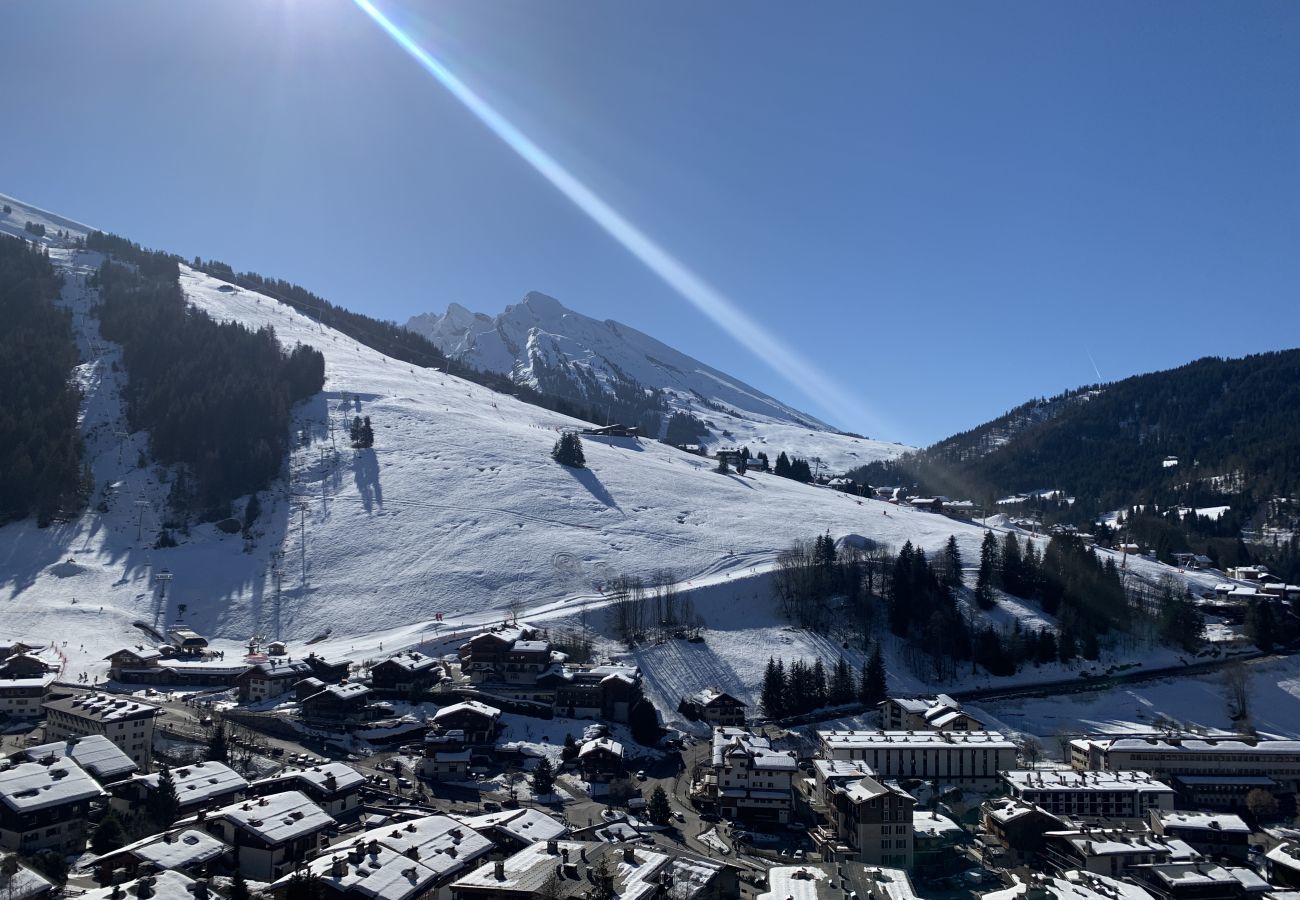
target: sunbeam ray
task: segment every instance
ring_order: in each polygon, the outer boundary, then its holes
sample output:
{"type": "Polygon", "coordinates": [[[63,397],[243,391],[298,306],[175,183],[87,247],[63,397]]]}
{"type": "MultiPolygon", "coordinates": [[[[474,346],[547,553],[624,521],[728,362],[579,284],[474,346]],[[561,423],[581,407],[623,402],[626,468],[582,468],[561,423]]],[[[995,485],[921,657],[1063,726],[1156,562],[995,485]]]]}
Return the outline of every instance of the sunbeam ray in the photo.
{"type": "Polygon", "coordinates": [[[517,128],[441,62],[393,22],[369,0],[354,0],[355,4],[500,139],[615,240],[691,304],[810,399],[841,417],[841,424],[870,425],[873,431],[896,436],[898,432],[869,410],[855,396],[766,329],[592,191],[558,161],[517,128]]]}

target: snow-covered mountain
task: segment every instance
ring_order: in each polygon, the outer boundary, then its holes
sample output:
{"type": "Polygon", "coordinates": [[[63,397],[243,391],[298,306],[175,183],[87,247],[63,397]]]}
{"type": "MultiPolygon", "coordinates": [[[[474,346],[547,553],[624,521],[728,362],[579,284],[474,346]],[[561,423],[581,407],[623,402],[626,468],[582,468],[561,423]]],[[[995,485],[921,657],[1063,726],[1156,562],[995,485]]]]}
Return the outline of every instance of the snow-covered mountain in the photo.
{"type": "MultiPolygon", "coordinates": [[[[544,625],[584,623],[597,632],[601,657],[621,656],[642,665],[648,690],[668,715],[682,694],[712,685],[754,701],[768,655],[862,662],[860,650],[786,624],[777,613],[769,578],[778,553],[798,537],[858,535],[896,548],[908,541],[933,553],[955,535],[965,560],[978,559],[983,527],[762,473],[718,474],[709,461],[655,441],[585,438],[586,470],[568,469],[549,458],[557,432],[583,423],[437,370],[418,368],[382,354],[270,297],[181,266],[180,285],[190,303],[218,319],[273,329],[283,345],[311,344],[327,358],[324,390],[294,409],[294,446],[281,477],[260,495],[261,512],[249,541],[209,524],[192,524],[177,547],[155,547],[175,471],[139,461],[149,435],[127,432],[121,348],[103,338],[96,315],[100,296],[88,278],[104,258],[55,233],[85,234],[86,227],[1,196],[14,209],[0,215],[0,233],[22,234],[25,221],[46,225],[50,259],[66,276],[60,304],[69,310],[82,361],[73,373],[84,394],[81,423],[96,499],[80,517],[41,529],[31,520],[0,526],[0,635],[52,647],[67,659],[64,677],[105,674],[107,654],[151,641],[138,625],[162,630],[180,624],[193,627],[234,658],[252,635],[285,639],[300,654],[307,640],[329,633],[311,649],[366,659],[418,644],[435,653],[452,652],[468,633],[515,612],[544,625]],[[670,641],[629,651],[610,638],[602,589],[616,575],[650,576],[672,571],[708,626],[704,642],[670,641]],[[357,414],[372,418],[375,448],[353,451],[340,437],[344,422],[357,414]]],[[[986,616],[997,624],[1053,622],[1028,604],[1006,601],[986,616]]],[[[896,640],[887,637],[892,689],[928,690],[904,665],[896,640]]],[[[1128,574],[1156,581],[1176,571],[1130,556],[1128,574]]],[[[1217,572],[1177,576],[1212,591],[1217,572]]],[[[1025,669],[1023,681],[1061,676],[1050,667],[1025,669]]],[[[1149,665],[1172,654],[1140,648],[1149,665]]]]}
{"type": "Polygon", "coordinates": [[[556,299],[534,291],[495,317],[473,312],[453,302],[442,316],[431,312],[412,318],[406,327],[426,336],[450,356],[479,369],[503,374],[540,391],[584,402],[598,410],[611,400],[627,411],[629,398],[636,398],[647,411],[658,411],[662,438],[668,417],[674,412],[687,413],[704,422],[708,430],[695,441],[709,447],[746,445],[754,452],[765,449],[773,456],[781,450],[800,457],[818,457],[829,471],[842,471],[872,460],[894,458],[908,447],[840,434],[829,425],[638,330],[612,320],[598,320],[566,308],[556,299]]]}

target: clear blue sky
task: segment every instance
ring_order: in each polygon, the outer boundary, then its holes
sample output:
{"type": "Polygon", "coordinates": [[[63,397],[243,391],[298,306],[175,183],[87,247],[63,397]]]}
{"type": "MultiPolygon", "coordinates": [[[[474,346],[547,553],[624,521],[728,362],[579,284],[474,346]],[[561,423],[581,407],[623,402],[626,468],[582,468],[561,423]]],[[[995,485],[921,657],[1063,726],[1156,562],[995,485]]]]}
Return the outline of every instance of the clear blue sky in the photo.
{"type": "Polygon", "coordinates": [[[848,414],[810,399],[676,295],[507,148],[348,0],[99,1],[10,0],[0,13],[0,191],[155,246],[291,279],[356,310],[399,321],[454,301],[490,313],[538,289],[587,314],[624,321],[843,427],[886,438],[925,443],[981,422],[1024,400],[1096,380],[1089,352],[1106,381],[1208,355],[1236,355],[1300,344],[1300,10],[1296,2],[830,2],[608,2],[604,0],[376,0],[412,35],[608,202],[860,398],[870,415],[848,414]]]}

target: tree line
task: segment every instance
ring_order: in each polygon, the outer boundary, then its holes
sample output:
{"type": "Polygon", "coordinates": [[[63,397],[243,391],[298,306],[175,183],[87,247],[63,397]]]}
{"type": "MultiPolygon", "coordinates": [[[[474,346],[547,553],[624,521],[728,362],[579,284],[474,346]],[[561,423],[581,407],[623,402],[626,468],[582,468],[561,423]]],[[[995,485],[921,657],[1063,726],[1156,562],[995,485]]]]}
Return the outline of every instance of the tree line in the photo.
{"type": "MultiPolygon", "coordinates": [[[[324,355],[302,343],[285,352],[269,327],[254,331],[238,323],[217,321],[185,302],[174,257],[137,251],[132,269],[107,259],[94,276],[103,300],[99,311],[102,334],[121,345],[128,381],[124,394],[131,428],[149,430],[151,452],[160,462],[185,466],[173,486],[172,499],[178,513],[207,519],[228,517],[230,500],[266,488],[280,470],[288,448],[291,405],[321,390],[324,380],[324,355]]],[[[104,239],[92,234],[87,243],[92,249],[117,247],[121,239],[104,239]]]]}
{"type": "Polygon", "coordinates": [[[1075,535],[1055,535],[1040,555],[1033,542],[1008,533],[1000,542],[992,532],[985,532],[974,590],[963,582],[963,559],[954,536],[933,556],[908,542],[897,552],[873,544],[837,546],[829,534],[795,542],[778,556],[772,587],[780,612],[794,624],[868,647],[882,626],[904,641],[903,656],[915,670],[934,680],[951,679],[963,663],[997,676],[1013,675],[1021,666],[1099,659],[1103,637],[1118,631],[1144,632],[1165,643],[1191,650],[1201,643],[1202,619],[1188,596],[1169,583],[1153,588],[1138,582],[1126,587],[1112,558],[1103,561],[1075,535]],[[1057,628],[1023,626],[1019,620],[1001,629],[975,611],[992,609],[1005,593],[1036,603],[1057,621],[1057,628]]]}
{"type": "Polygon", "coordinates": [[[856,674],[843,657],[839,658],[833,668],[828,670],[820,656],[810,662],[796,658],[787,665],[783,658],[770,657],[765,670],[759,703],[765,716],[777,719],[801,715],[821,709],[847,706],[857,704],[873,707],[887,697],[887,674],[880,647],[877,643],[862,665],[860,674],[856,674]]]}
{"type": "Polygon", "coordinates": [[[1133,507],[1159,511],[1164,533],[1153,533],[1151,544],[1163,561],[1179,550],[1227,555],[1236,551],[1236,536],[1262,506],[1275,497],[1293,497],[1300,493],[1300,420],[1291,411],[1300,407],[1300,349],[1230,359],[1204,358],[1167,371],[1135,376],[1112,384],[1087,386],[1049,399],[1035,399],[983,425],[896,460],[871,463],[849,474],[864,483],[906,485],[922,493],[967,497],[989,504],[1008,495],[1049,486],[1064,490],[1075,502],[1039,499],[1027,505],[1047,522],[1091,521],[1105,512],[1133,507]],[[1224,516],[1211,519],[1177,512],[1179,508],[1230,505],[1224,516]],[[1178,458],[1178,465],[1167,468],[1161,463],[1167,455],[1178,458]]]}
{"type": "Polygon", "coordinates": [[[40,527],[79,511],[93,488],[93,476],[83,462],[83,448],[77,420],[82,395],[71,375],[79,359],[72,331],[70,312],[56,305],[63,281],[50,262],[47,252],[19,237],[0,236],[0,377],[5,388],[5,402],[0,405],[0,523],[35,515],[40,527]]]}

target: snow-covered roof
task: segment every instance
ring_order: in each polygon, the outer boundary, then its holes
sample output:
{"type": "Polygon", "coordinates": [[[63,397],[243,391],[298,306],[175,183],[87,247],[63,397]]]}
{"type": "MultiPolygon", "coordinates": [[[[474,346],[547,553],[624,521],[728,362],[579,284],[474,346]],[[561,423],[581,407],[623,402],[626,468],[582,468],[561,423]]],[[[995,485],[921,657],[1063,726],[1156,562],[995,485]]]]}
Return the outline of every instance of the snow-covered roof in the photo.
{"type": "Polygon", "coordinates": [[[285,784],[297,782],[308,784],[325,793],[347,791],[365,784],[366,780],[364,775],[344,762],[331,762],[312,767],[289,769],[255,782],[256,785],[271,784],[285,784]],[[332,776],[334,783],[332,788],[329,783],[332,776]]]}
{"type": "Polygon", "coordinates": [[[1175,851],[1187,846],[1181,842],[1161,840],[1147,834],[1127,831],[1098,829],[1086,831],[1048,832],[1048,836],[1057,836],[1067,840],[1083,857],[1135,854],[1151,854],[1157,856],[1172,857],[1175,851]]]}
{"type": "Polygon", "coordinates": [[[1054,770],[1012,770],[1003,772],[1002,777],[1014,791],[1089,792],[1093,791],[1146,793],[1151,792],[1173,794],[1173,788],[1145,772],[1137,771],[1113,771],[1058,769],[1054,770]]]}
{"type": "Polygon", "coordinates": [[[614,879],[615,895],[621,900],[638,900],[656,895],[659,889],[659,875],[671,861],[667,854],[643,847],[590,842],[544,841],[530,845],[499,863],[487,863],[452,884],[453,893],[459,888],[538,893],[559,872],[558,886],[562,897],[584,896],[591,885],[590,875],[603,860],[614,879]],[[565,872],[564,863],[566,853],[570,869],[565,872]],[[580,888],[583,893],[568,891],[570,887],[580,888]]]}
{"type": "MultiPolygon", "coordinates": [[[[248,783],[245,778],[225,764],[217,761],[205,761],[171,769],[170,773],[174,781],[178,800],[183,807],[192,807],[247,788],[248,783]]],[[[139,776],[135,779],[144,783],[152,790],[157,788],[161,777],[161,772],[139,776]]]]}
{"type": "Polygon", "coordinates": [[[320,831],[331,825],[334,820],[300,791],[286,791],[230,805],[211,814],[210,819],[227,819],[239,829],[251,833],[270,845],[279,845],[293,839],[320,831]]]}
{"type": "Polygon", "coordinates": [[[417,859],[423,864],[437,872],[441,878],[463,869],[494,848],[493,842],[476,831],[465,822],[443,815],[433,815],[369,829],[333,847],[336,852],[355,846],[363,846],[375,841],[395,852],[417,859]]]}
{"type": "Polygon", "coordinates": [[[995,821],[1005,824],[1025,816],[1037,813],[1045,815],[1052,815],[1036,805],[1012,798],[1000,798],[985,802],[983,807],[985,814],[995,821]]]}
{"type": "MultiPolygon", "coordinates": [[[[376,842],[362,846],[357,846],[320,855],[306,863],[307,870],[331,889],[330,893],[349,894],[375,900],[403,900],[424,894],[434,886],[439,877],[438,872],[418,861],[376,842]]],[[[295,873],[290,873],[272,884],[271,888],[273,892],[286,888],[295,877],[295,873]]]]}
{"type": "Polygon", "coordinates": [[[370,687],[360,682],[353,682],[345,684],[337,684],[325,685],[318,691],[305,698],[304,703],[327,694],[339,700],[355,700],[366,696],[372,693],[370,687]]]}
{"type": "Polygon", "coordinates": [[[690,699],[701,707],[707,707],[719,701],[725,702],[743,707],[748,705],[732,695],[717,688],[704,688],[693,695],[690,699]]]}
{"type": "Polygon", "coordinates": [[[283,660],[274,658],[263,662],[257,663],[250,667],[249,676],[267,678],[275,680],[284,679],[301,679],[311,675],[314,671],[305,660],[283,660]]]}
{"type": "Polygon", "coordinates": [[[1249,834],[1252,830],[1239,816],[1232,814],[1219,814],[1199,812],[1158,812],[1158,817],[1162,825],[1166,828],[1204,830],[1225,833],[1236,833],[1249,834]]]}
{"type": "Polygon", "coordinates": [[[837,791],[843,794],[851,801],[855,803],[862,803],[878,797],[894,793],[890,788],[871,777],[865,776],[859,780],[838,786],[837,791]]]}
{"type": "Polygon", "coordinates": [[[1300,740],[1268,740],[1248,741],[1237,738],[1132,738],[1123,737],[1093,742],[1106,751],[1139,752],[1158,752],[1162,754],[1245,754],[1250,755],[1273,754],[1300,754],[1300,740]]]}
{"type": "Polygon", "coordinates": [[[185,829],[178,832],[151,836],[129,852],[141,861],[152,863],[160,868],[168,870],[204,864],[221,856],[229,849],[221,840],[203,831],[195,829],[185,829]]]}
{"type": "Polygon", "coordinates": [[[16,871],[9,875],[0,870],[0,895],[8,900],[28,900],[35,897],[52,896],[58,889],[56,885],[39,872],[14,859],[16,871]]]}
{"type": "Polygon", "coordinates": [[[599,750],[622,758],[624,754],[624,748],[622,744],[608,737],[598,737],[583,742],[579,745],[578,754],[580,758],[599,750]]]}
{"type": "Polygon", "coordinates": [[[930,810],[914,810],[912,817],[912,827],[914,832],[929,835],[952,837],[959,836],[964,830],[951,818],[930,810]]]}
{"type": "Polygon", "coordinates": [[[25,748],[20,755],[28,761],[40,761],[46,758],[60,759],[69,757],[86,771],[99,780],[130,774],[138,769],[137,764],[110,740],[106,736],[97,734],[25,748]]]}
{"type": "Polygon", "coordinates": [[[541,653],[548,652],[550,648],[549,642],[542,640],[516,640],[511,648],[511,652],[530,653],[541,653]]]}
{"type": "Polygon", "coordinates": [[[822,780],[849,779],[856,779],[865,776],[874,776],[874,770],[869,766],[860,760],[848,760],[815,758],[813,762],[814,770],[822,780]]]}
{"type": "Polygon", "coordinates": [[[496,720],[501,714],[500,710],[479,701],[470,700],[456,703],[441,708],[432,716],[435,722],[441,719],[463,712],[470,712],[496,720]]]}
{"type": "Polygon", "coordinates": [[[162,652],[156,648],[131,648],[127,647],[115,652],[104,659],[111,659],[111,656],[125,653],[132,655],[143,662],[147,662],[157,660],[162,658],[162,652]]]}
{"type": "Polygon", "coordinates": [[[817,737],[828,746],[835,748],[843,747],[854,748],[876,747],[888,745],[891,749],[978,744],[981,749],[1016,749],[1015,743],[999,732],[983,730],[966,732],[954,732],[854,730],[817,730],[817,737]]]}
{"type": "Polygon", "coordinates": [[[63,759],[47,765],[40,763],[23,763],[0,771],[0,802],[15,812],[24,813],[94,799],[106,794],[95,780],[71,760],[63,759]]]}
{"type": "Polygon", "coordinates": [[[1148,877],[1163,883],[1167,890],[1224,887],[1237,888],[1243,886],[1235,876],[1223,866],[1207,861],[1198,860],[1186,862],[1173,862],[1153,865],[1146,868],[1143,873],[1148,877]]]}
{"type": "Polygon", "coordinates": [[[91,693],[68,698],[48,701],[44,705],[46,709],[57,711],[103,723],[123,721],[156,716],[159,712],[158,707],[110,695],[91,693]]]}
{"type": "Polygon", "coordinates": [[[561,822],[539,810],[527,808],[482,815],[464,819],[465,824],[476,830],[495,829],[510,835],[524,843],[529,843],[561,838],[568,833],[568,828],[561,822]]]}
{"type": "Polygon", "coordinates": [[[1300,873],[1300,846],[1285,840],[1266,853],[1266,858],[1271,864],[1283,867],[1293,872],[1300,873]]]}
{"type": "Polygon", "coordinates": [[[767,876],[769,888],[767,892],[759,895],[759,900],[823,900],[844,895],[842,891],[837,890],[830,873],[816,866],[778,866],[767,870],[767,876]]]}
{"type": "Polygon", "coordinates": [[[395,666],[412,673],[424,671],[439,666],[439,661],[434,657],[426,656],[415,651],[408,652],[396,655],[382,661],[379,665],[395,666]]]}
{"type": "Polygon", "coordinates": [[[130,900],[143,894],[153,900],[196,900],[196,882],[180,872],[172,871],[160,871],[116,886],[87,890],[79,894],[79,900],[130,900]],[[147,880],[149,886],[147,891],[142,890],[140,883],[147,880]]]}

